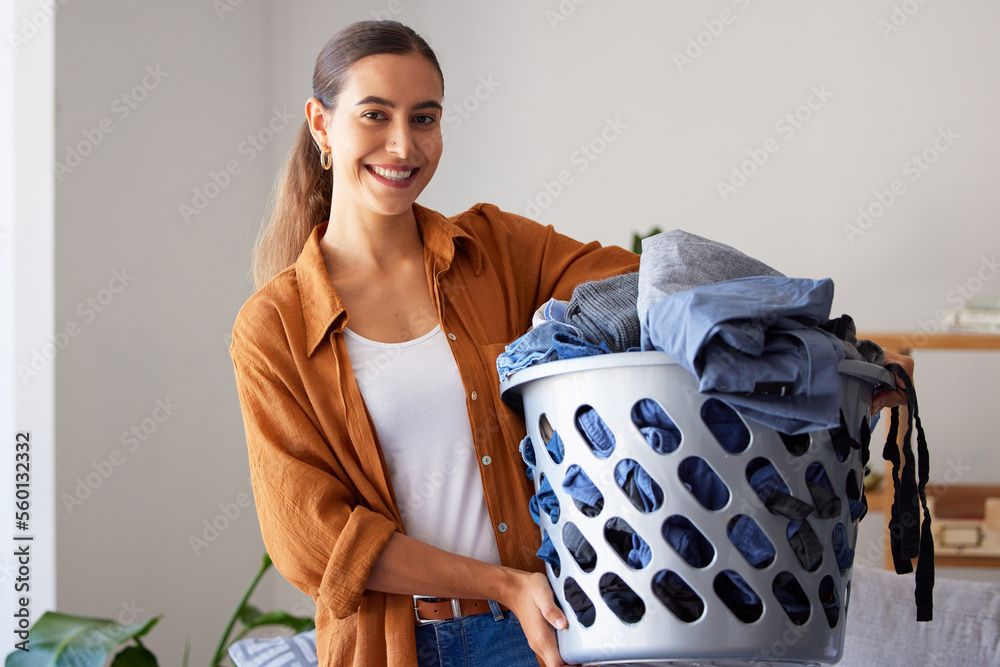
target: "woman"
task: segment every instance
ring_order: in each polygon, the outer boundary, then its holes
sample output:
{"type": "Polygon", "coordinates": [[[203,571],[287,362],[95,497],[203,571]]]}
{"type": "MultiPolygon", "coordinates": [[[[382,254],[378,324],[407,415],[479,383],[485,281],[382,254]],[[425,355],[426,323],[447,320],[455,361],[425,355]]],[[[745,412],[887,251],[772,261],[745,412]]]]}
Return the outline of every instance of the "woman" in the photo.
{"type": "Polygon", "coordinates": [[[535,554],[540,536],[526,506],[532,491],[517,450],[525,427],[500,401],[494,360],[506,344],[528,330],[535,309],[550,298],[569,299],[578,283],[638,270],[638,257],[619,248],[580,243],[528,220],[482,204],[450,219],[414,203],[433,175],[441,155],[442,73],[432,50],[415,32],[395,22],[365,22],[349,26],[331,39],[317,59],[313,94],[255,256],[256,293],[243,307],[235,324],[231,349],[245,421],[256,502],[266,547],[285,578],[316,599],[317,647],[321,665],[411,665],[439,663],[438,650],[478,666],[538,664],[561,666],[554,629],[567,626],[535,554]],[[438,602],[415,599],[414,595],[455,599],[438,602]]]}
{"type": "MultiPolygon", "coordinates": [[[[638,257],[619,248],[579,243],[533,222],[482,204],[450,219],[414,203],[435,172],[441,153],[442,73],[432,49],[415,32],[393,21],[355,23],[334,36],[318,56],[306,117],[284,171],[274,209],[254,255],[257,292],[246,302],[235,323],[231,350],[245,422],[256,503],[266,547],[283,576],[316,600],[317,648],[320,665],[535,665],[537,657],[550,667],[562,665],[553,631],[567,626],[535,554],[540,535],[526,507],[533,490],[516,449],[525,427],[500,401],[494,361],[505,345],[528,330],[535,309],[550,298],[569,299],[576,284],[638,270],[638,257]]],[[[899,394],[880,394],[875,409],[900,402],[899,394]]]]}

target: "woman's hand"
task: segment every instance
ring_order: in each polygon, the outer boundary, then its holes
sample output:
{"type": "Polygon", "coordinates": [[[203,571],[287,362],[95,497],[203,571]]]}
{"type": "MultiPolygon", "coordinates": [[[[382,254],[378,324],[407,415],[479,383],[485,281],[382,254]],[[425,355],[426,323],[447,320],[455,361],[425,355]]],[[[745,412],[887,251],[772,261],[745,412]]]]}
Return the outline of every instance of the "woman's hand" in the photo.
{"type": "MultiPolygon", "coordinates": [[[[872,402],[871,415],[873,416],[883,409],[907,404],[907,396],[904,387],[902,379],[896,378],[897,390],[885,390],[874,396],[872,402]]],[[[900,365],[912,379],[914,371],[914,363],[911,357],[887,351],[884,351],[886,364],[895,363],[900,365]]]]}
{"type": "Polygon", "coordinates": [[[503,601],[511,610],[520,622],[530,647],[541,657],[547,667],[564,667],[564,663],[559,653],[555,630],[567,628],[567,621],[563,611],[557,606],[551,587],[545,575],[537,572],[517,572],[508,599],[503,601]]]}

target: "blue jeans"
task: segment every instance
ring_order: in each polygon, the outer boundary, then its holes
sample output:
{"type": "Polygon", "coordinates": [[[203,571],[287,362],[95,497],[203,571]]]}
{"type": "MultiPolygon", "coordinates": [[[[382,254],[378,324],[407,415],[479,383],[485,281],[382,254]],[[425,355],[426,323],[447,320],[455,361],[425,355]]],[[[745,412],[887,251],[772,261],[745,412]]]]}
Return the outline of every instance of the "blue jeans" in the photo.
{"type": "Polygon", "coordinates": [[[492,613],[487,612],[427,625],[415,626],[418,663],[419,667],[537,667],[538,663],[534,653],[529,646],[519,622],[510,610],[501,612],[497,609],[499,619],[492,613]]]}

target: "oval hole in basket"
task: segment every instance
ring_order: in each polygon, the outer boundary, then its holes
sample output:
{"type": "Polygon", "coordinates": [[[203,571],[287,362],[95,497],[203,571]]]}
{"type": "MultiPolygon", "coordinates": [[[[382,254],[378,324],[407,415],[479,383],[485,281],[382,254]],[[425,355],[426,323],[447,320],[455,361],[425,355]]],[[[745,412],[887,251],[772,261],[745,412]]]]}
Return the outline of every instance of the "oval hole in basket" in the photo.
{"type": "Polygon", "coordinates": [[[575,417],[575,424],[585,443],[595,456],[602,460],[608,458],[614,450],[616,441],[613,433],[595,409],[588,405],[582,405],[577,409],[575,417]]]}
{"type": "Polygon", "coordinates": [[[763,612],[763,605],[761,599],[745,580],[736,572],[732,570],[724,570],[715,577],[713,585],[716,594],[737,619],[745,623],[752,623],[759,619],[763,612]]]}
{"type": "Polygon", "coordinates": [[[806,623],[811,613],[811,607],[808,597],[798,581],[793,574],[787,571],[782,571],[775,576],[772,586],[772,590],[779,604],[783,609],[790,620],[796,625],[802,625],[806,623]]]}
{"type": "Polygon", "coordinates": [[[562,485],[563,491],[572,498],[576,507],[584,516],[591,517],[598,516],[603,508],[604,504],[603,496],[599,490],[586,473],[579,465],[573,464],[568,467],[562,485]]]}
{"type": "Polygon", "coordinates": [[[599,590],[602,598],[609,608],[623,623],[634,624],[641,620],[645,613],[645,605],[642,599],[614,572],[607,572],[600,577],[599,584],[599,590]]]}
{"type": "Polygon", "coordinates": [[[615,553],[632,569],[639,570],[647,566],[652,556],[648,543],[623,519],[619,517],[613,517],[606,522],[604,529],[604,536],[605,540],[615,553]]]}
{"type": "Polygon", "coordinates": [[[543,529],[541,545],[535,555],[547,564],[552,569],[554,576],[558,578],[561,572],[561,563],[558,552],[555,548],[548,535],[547,530],[543,529]]]}
{"type": "Polygon", "coordinates": [[[766,503],[772,491],[776,491],[786,494],[790,494],[788,486],[771,461],[762,457],[757,457],[749,462],[746,469],[746,478],[751,487],[756,493],[762,502],[766,503]]]}
{"type": "Polygon", "coordinates": [[[810,573],[816,571],[822,563],[823,546],[808,520],[793,520],[788,523],[786,534],[789,544],[803,568],[810,573]]]}
{"type": "Polygon", "coordinates": [[[593,547],[574,524],[570,522],[565,524],[562,533],[562,538],[565,549],[577,564],[584,572],[589,573],[595,569],[597,560],[597,554],[593,547]]]}
{"type": "Polygon", "coordinates": [[[590,627],[594,623],[596,616],[596,611],[594,606],[590,599],[575,580],[571,576],[564,581],[564,597],[580,623],[584,627],[590,627]]]}
{"type": "Polygon", "coordinates": [[[812,498],[817,516],[827,519],[840,517],[842,502],[833,487],[822,463],[816,461],[808,465],[806,472],[806,484],[812,498]]]}
{"type": "Polygon", "coordinates": [[[682,435],[680,430],[658,402],[650,398],[644,398],[634,404],[631,413],[632,422],[642,434],[648,445],[656,452],[662,454],[668,454],[678,449],[682,441],[682,435]]]}
{"type": "Polygon", "coordinates": [[[771,541],[757,523],[749,516],[741,514],[732,518],[727,524],[727,535],[733,544],[751,566],[760,570],[770,565],[775,557],[775,549],[771,541]]]}
{"type": "Polygon", "coordinates": [[[539,419],[539,432],[542,438],[545,443],[545,447],[550,459],[557,465],[563,461],[565,453],[564,447],[562,440],[558,434],[552,427],[546,415],[542,414],[539,419]]]}
{"type": "Polygon", "coordinates": [[[714,558],[715,550],[712,544],[694,525],[687,517],[680,515],[672,515],[664,521],[661,531],[664,538],[671,546],[691,567],[700,568],[708,566],[714,558]]]}
{"type": "Polygon", "coordinates": [[[844,523],[838,521],[833,527],[831,535],[831,541],[834,553],[837,563],[842,575],[847,573],[851,568],[853,564],[855,553],[848,539],[847,531],[844,523]]]}
{"type": "Polygon", "coordinates": [[[749,430],[734,409],[720,400],[713,398],[709,398],[702,405],[700,413],[703,422],[725,451],[734,454],[743,452],[750,445],[751,435],[749,430]]]}
{"type": "Polygon", "coordinates": [[[558,498],[552,488],[548,479],[543,472],[541,473],[538,491],[536,495],[537,500],[540,511],[544,511],[554,525],[558,523],[560,515],[560,508],[558,498]]]}
{"type": "Polygon", "coordinates": [[[829,626],[832,630],[838,625],[840,613],[840,604],[834,580],[830,575],[826,575],[821,580],[819,586],[819,597],[829,626]]]}
{"type": "Polygon", "coordinates": [[[682,483],[706,509],[714,511],[720,509],[726,505],[730,498],[730,491],[724,482],[705,460],[699,457],[688,457],[682,461],[678,468],[678,476],[682,483]]]}
{"type": "Polygon", "coordinates": [[[864,517],[867,511],[867,507],[865,502],[862,498],[861,488],[856,471],[853,468],[848,471],[846,478],[846,496],[848,500],[849,514],[852,521],[857,521],[864,517]]]}
{"type": "Polygon", "coordinates": [[[795,435],[791,435],[779,432],[781,440],[789,454],[796,457],[803,455],[808,451],[811,440],[810,434],[806,433],[795,435]]]}
{"type": "Polygon", "coordinates": [[[653,578],[651,588],[658,600],[682,622],[691,623],[699,619],[704,613],[705,605],[702,599],[678,574],[670,570],[660,570],[653,578]]]}
{"type": "Polygon", "coordinates": [[[661,488],[639,463],[631,459],[624,459],[615,466],[615,482],[630,501],[640,512],[651,513],[659,509],[663,502],[664,495],[661,488]]]}

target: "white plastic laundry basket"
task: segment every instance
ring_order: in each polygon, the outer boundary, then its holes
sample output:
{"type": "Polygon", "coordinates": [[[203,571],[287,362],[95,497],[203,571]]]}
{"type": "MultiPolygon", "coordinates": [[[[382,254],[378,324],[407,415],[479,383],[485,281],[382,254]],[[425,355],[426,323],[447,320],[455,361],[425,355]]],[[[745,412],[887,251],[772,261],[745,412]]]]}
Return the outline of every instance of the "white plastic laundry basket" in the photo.
{"type": "MultiPolygon", "coordinates": [[[[534,475],[536,492],[544,476],[550,483],[559,507],[557,521],[542,510],[541,527],[551,540],[560,563],[558,571],[547,565],[548,578],[570,624],[558,634],[560,650],[566,662],[585,664],[759,665],[771,663],[831,664],[842,656],[851,567],[840,568],[831,541],[835,530],[854,548],[858,521],[850,519],[849,500],[860,498],[863,472],[859,449],[838,454],[828,430],[790,439],[757,423],[741,419],[750,441],[741,452],[726,451],[701,416],[707,397],[698,393],[696,378],[661,352],[630,352],[551,362],[520,370],[500,385],[505,402],[522,404],[536,463],[534,475]],[[793,498],[813,504],[805,472],[821,464],[843,508],[828,519],[811,514],[807,520],[822,546],[821,562],[809,572],[788,538],[790,519],[768,510],[748,480],[763,458],[774,466],[793,498]],[[653,399],[680,431],[680,446],[665,455],[653,450],[633,420],[633,407],[643,399],[653,399]],[[640,466],[659,487],[663,502],[649,512],[636,506],[616,480],[615,469],[622,462],[640,466]],[[702,471],[708,465],[728,489],[728,501],[720,507],[704,507],[681,478],[696,459],[702,471]],[[738,522],[751,520],[773,546],[773,556],[754,566],[730,540],[728,531],[738,522]],[[585,472],[604,498],[600,513],[585,513],[561,485],[573,465],[585,472]],[[577,425],[577,414],[592,408],[614,436],[614,450],[600,459],[577,425]],[[666,523],[683,529],[712,558],[694,564],[664,537],[666,523]],[[623,528],[641,537],[649,547],[645,566],[631,567],[620,545],[623,528]],[[580,563],[566,544],[580,545],[582,536],[597,557],[580,563]],[[561,463],[545,449],[555,432],[565,446],[561,463]]],[[[846,361],[840,363],[842,411],[848,432],[858,443],[870,437],[868,415],[873,389],[893,382],[886,369],[862,362],[846,361]]]]}

